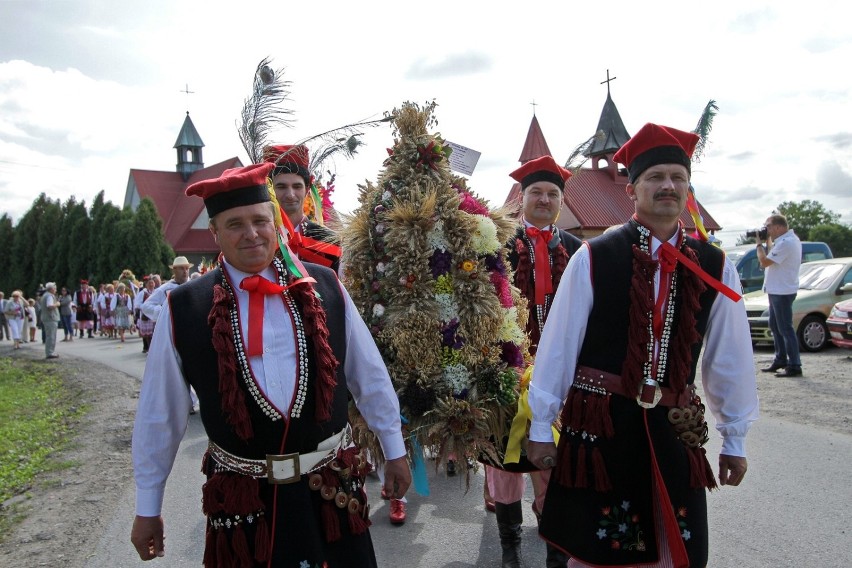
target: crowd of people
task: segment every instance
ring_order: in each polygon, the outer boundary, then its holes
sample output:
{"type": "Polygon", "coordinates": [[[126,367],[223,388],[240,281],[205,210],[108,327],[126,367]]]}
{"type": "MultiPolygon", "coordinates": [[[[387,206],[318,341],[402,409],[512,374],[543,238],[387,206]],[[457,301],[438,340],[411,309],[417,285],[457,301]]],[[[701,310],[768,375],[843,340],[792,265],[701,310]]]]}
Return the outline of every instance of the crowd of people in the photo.
{"type": "Polygon", "coordinates": [[[170,266],[173,271],[173,278],[164,282],[160,274],[147,274],[140,281],[130,269],[125,269],[116,280],[94,286],[86,279],[81,279],[77,288],[59,287],[51,281],[39,286],[32,298],[27,298],[22,290],[13,290],[8,297],[0,290],[0,339],[13,341],[15,350],[25,344],[39,342],[45,345],[46,357],[50,359],[59,358],[55,346],[58,336],[62,335],[60,342],[70,342],[76,339],[93,338],[115,339],[124,344],[127,337],[137,334],[143,341],[143,353],[147,353],[157,315],[167,292],[194,276],[201,276],[201,271],[189,274],[194,265],[183,256],[178,256],[170,266]]]}

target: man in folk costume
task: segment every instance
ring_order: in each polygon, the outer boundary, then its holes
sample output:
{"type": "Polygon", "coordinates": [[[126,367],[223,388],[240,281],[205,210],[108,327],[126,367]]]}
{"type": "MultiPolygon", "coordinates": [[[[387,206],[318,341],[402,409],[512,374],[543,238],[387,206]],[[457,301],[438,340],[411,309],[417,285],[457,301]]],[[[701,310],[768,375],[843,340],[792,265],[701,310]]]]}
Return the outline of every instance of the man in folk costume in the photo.
{"type": "Polygon", "coordinates": [[[87,279],[80,279],[80,289],[75,291],[74,298],[74,302],[76,306],[76,318],[80,335],[80,339],[84,337],[84,330],[87,331],[88,337],[92,338],[94,322],[97,317],[94,310],[95,296],[91,293],[87,279]]]}
{"type": "MultiPolygon", "coordinates": [[[[308,148],[303,145],[275,145],[264,148],[264,161],[275,165],[272,176],[276,198],[286,215],[285,224],[290,234],[289,246],[302,260],[329,267],[338,273],[341,253],[339,237],[336,233],[320,223],[308,219],[304,211],[305,200],[312,187],[312,176],[309,169],[310,159],[308,148]]],[[[320,214],[317,219],[322,219],[320,214]]]]}
{"type": "Polygon", "coordinates": [[[141,306],[148,300],[153,297],[156,290],[156,282],[151,274],[143,276],[144,287],[137,295],[137,300],[135,304],[137,326],[143,343],[142,352],[148,353],[155,325],[155,321],[141,311],[141,306]]]}
{"type": "MultiPolygon", "coordinates": [[[[564,186],[571,175],[570,171],[558,165],[551,156],[546,155],[527,162],[509,175],[521,184],[522,200],[522,224],[508,244],[508,258],[514,273],[514,284],[528,301],[529,317],[526,330],[530,340],[530,354],[535,353],[554,295],[570,257],[581,245],[581,240],[559,228],[555,224],[562,206],[564,186]]],[[[488,492],[495,501],[495,510],[503,553],[502,563],[505,568],[514,568],[520,566],[521,527],[523,519],[522,504],[525,482],[521,473],[486,466],[486,480],[488,492]]],[[[550,470],[530,472],[535,493],[534,510],[537,514],[541,509],[550,470]]],[[[546,565],[550,567],[564,566],[567,560],[562,552],[548,543],[546,565]]]]}
{"type": "Polygon", "coordinates": [[[131,537],[143,561],[163,555],[163,521],[160,513],[165,482],[187,424],[188,384],[197,390],[209,446],[202,465],[208,479],[203,488],[203,509],[208,518],[204,566],[347,567],[375,567],[376,563],[368,528],[369,522],[364,479],[368,469],[362,452],[352,444],[347,422],[349,393],[378,437],[388,458],[386,490],[402,497],[411,479],[405,456],[397,398],[373,339],[335,273],[324,267],[308,264],[307,269],[289,255],[283,240],[278,254],[274,211],[266,181],[273,164],[265,163],[225,171],[220,178],[198,182],[187,189],[187,194],[203,197],[210,220],[210,229],[222,251],[217,268],[171,292],[160,318],[172,324],[156,326],[145,370],[133,438],[133,456],[137,488],[137,513],[131,537]]]}
{"type": "Polygon", "coordinates": [[[570,554],[569,566],[704,567],[708,558],[706,490],[717,487],[703,445],[708,440],[704,406],[693,386],[699,354],[704,345],[701,373],[704,390],[722,440],[718,479],[721,485],[739,485],[746,473],[745,436],[759,413],[749,329],[735,269],[716,246],[687,236],[678,220],[685,207],[690,179],[690,160],[698,135],[648,123],[616,153],[615,160],[627,166],[630,178],[625,191],[635,203],[635,216],[620,228],[589,241],[575,253],[564,274],[539,345],[529,398],[533,416],[527,457],[541,468],[554,466],[539,526],[542,537],[570,554]],[[561,407],[562,429],[558,446],[554,446],[551,425],[561,407]]]}

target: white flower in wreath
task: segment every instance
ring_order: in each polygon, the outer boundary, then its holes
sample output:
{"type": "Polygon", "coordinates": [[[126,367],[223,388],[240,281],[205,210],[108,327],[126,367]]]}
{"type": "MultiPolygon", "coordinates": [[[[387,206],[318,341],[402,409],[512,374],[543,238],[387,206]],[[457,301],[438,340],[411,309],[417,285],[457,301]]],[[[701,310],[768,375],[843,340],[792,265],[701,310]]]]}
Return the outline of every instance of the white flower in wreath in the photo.
{"type": "Polygon", "coordinates": [[[385,190],[382,195],[382,199],[383,201],[387,201],[391,199],[392,196],[390,192],[390,191],[385,190]]]}
{"type": "Polygon", "coordinates": [[[479,254],[486,254],[493,253],[501,248],[501,245],[497,238],[497,227],[491,218],[483,215],[475,215],[476,219],[477,227],[471,237],[471,248],[479,254]]]}
{"type": "Polygon", "coordinates": [[[386,264],[382,262],[378,262],[376,266],[376,271],[383,274],[385,272],[386,268],[386,264]]]}
{"type": "Polygon", "coordinates": [[[375,226],[375,230],[377,234],[383,234],[385,229],[385,227],[383,223],[379,223],[375,226]]]}
{"type": "Polygon", "coordinates": [[[448,250],[449,244],[444,233],[443,221],[439,220],[433,226],[431,230],[427,233],[426,238],[430,249],[439,250],[448,250]]]}
{"type": "Polygon", "coordinates": [[[372,311],[374,318],[378,318],[382,317],[385,312],[385,307],[381,304],[375,304],[372,311]]]}
{"type": "Polygon", "coordinates": [[[465,366],[460,364],[456,364],[454,365],[449,365],[443,369],[443,377],[446,382],[452,389],[454,394],[458,395],[459,394],[470,387],[470,374],[465,366]]]}
{"type": "Polygon", "coordinates": [[[517,322],[518,315],[515,307],[506,308],[503,313],[503,319],[499,333],[499,338],[501,341],[519,344],[523,343],[525,337],[523,332],[517,322]]]}
{"type": "Polygon", "coordinates": [[[440,321],[449,322],[456,318],[459,316],[458,307],[451,294],[436,294],[435,299],[438,305],[438,318],[440,321]]]}

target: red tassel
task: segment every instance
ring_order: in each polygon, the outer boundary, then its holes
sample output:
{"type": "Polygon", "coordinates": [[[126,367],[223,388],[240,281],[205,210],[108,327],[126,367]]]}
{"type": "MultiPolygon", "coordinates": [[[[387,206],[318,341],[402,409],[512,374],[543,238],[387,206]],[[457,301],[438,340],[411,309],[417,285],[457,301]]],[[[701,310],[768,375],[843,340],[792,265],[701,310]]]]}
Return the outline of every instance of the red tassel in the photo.
{"type": "Polygon", "coordinates": [[[703,448],[696,449],[700,452],[700,458],[704,472],[705,481],[704,486],[709,490],[717,489],[718,487],[713,471],[706,457],[706,450],[703,448]]]}
{"type": "Polygon", "coordinates": [[[240,568],[252,568],[253,564],[245,533],[242,527],[242,523],[238,523],[235,527],[232,533],[232,539],[231,544],[240,568]]]}
{"type": "Polygon", "coordinates": [[[337,507],[335,506],[333,501],[324,501],[321,505],[321,515],[326,541],[330,543],[335,542],[341,538],[339,519],[337,512],[337,507]]]}
{"type": "Polygon", "coordinates": [[[236,360],[236,352],[230,320],[230,311],[231,297],[221,285],[215,285],[213,291],[213,304],[207,319],[212,331],[212,344],[217,353],[217,357],[219,380],[219,391],[222,397],[222,410],[228,424],[233,426],[238,436],[245,441],[253,438],[253,430],[249,413],[245,401],[244,394],[237,381],[236,360]]]}
{"type": "Polygon", "coordinates": [[[327,325],[326,315],[312,287],[302,285],[291,288],[291,293],[298,302],[302,308],[303,322],[306,335],[311,338],[314,346],[314,354],[317,374],[316,379],[316,390],[315,413],[317,422],[323,422],[329,420],[331,415],[331,406],[335,388],[337,384],[336,373],[338,362],[328,342],[329,331],[327,325]]]}
{"type": "Polygon", "coordinates": [[[208,568],[216,568],[217,564],[216,551],[216,531],[208,522],[205,540],[205,546],[203,558],[203,565],[208,568]]]}
{"type": "Polygon", "coordinates": [[[205,482],[202,488],[202,512],[208,517],[213,516],[223,511],[223,493],[222,488],[224,481],[228,476],[215,474],[205,482]]]}
{"type": "Polygon", "coordinates": [[[599,492],[606,492],[612,490],[612,485],[608,475],[603,457],[598,447],[595,446],[592,451],[592,463],[594,474],[594,478],[595,490],[599,492]]]}
{"type": "Polygon", "coordinates": [[[699,461],[699,457],[693,448],[687,448],[686,451],[688,459],[690,472],[689,479],[691,489],[698,489],[704,487],[704,480],[702,480],[703,466],[699,461]]]}
{"type": "MultiPolygon", "coordinates": [[[[560,443],[557,455],[557,464],[555,474],[557,482],[564,487],[569,488],[573,487],[573,479],[571,473],[571,446],[567,439],[564,443],[560,443]]],[[[562,436],[567,436],[567,433],[563,432],[562,436]]]]}
{"type": "Polygon", "coordinates": [[[225,568],[232,567],[233,565],[233,559],[232,554],[226,533],[224,528],[217,529],[216,546],[216,554],[218,566],[225,568]]]}
{"type": "Polygon", "coordinates": [[[605,439],[612,439],[615,435],[614,427],[612,421],[610,410],[611,395],[607,394],[603,398],[601,406],[602,434],[605,439]]]}
{"type": "Polygon", "coordinates": [[[573,397],[571,403],[571,413],[569,425],[572,430],[576,432],[580,431],[582,428],[584,404],[584,394],[580,391],[576,389],[572,389],[571,396],[573,397]]]}
{"type": "Polygon", "coordinates": [[[581,443],[577,453],[577,463],[575,473],[575,480],[574,487],[579,488],[588,488],[588,475],[586,461],[586,451],[585,444],[581,443]]]}
{"type": "Polygon", "coordinates": [[[360,513],[351,514],[351,512],[348,516],[350,533],[354,535],[358,535],[362,534],[367,530],[371,523],[368,519],[366,520],[362,518],[360,513]]]}
{"type": "Polygon", "coordinates": [[[265,515],[259,515],[257,522],[255,538],[255,560],[260,563],[266,563],[269,559],[271,555],[271,541],[268,526],[266,520],[265,515]]]}

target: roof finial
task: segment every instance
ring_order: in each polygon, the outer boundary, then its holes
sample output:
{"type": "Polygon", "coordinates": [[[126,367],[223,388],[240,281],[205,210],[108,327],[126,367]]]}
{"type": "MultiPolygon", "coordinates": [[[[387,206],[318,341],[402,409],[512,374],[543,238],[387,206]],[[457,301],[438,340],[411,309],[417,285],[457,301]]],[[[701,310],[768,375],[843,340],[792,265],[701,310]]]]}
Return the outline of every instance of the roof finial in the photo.
{"type": "Polygon", "coordinates": [[[608,96],[610,95],[610,87],[609,83],[613,80],[614,80],[618,77],[614,77],[610,78],[609,73],[609,69],[607,69],[607,79],[599,84],[603,84],[606,83],[608,96]]]}
{"type": "Polygon", "coordinates": [[[181,92],[185,93],[187,96],[187,115],[189,115],[188,105],[189,95],[191,94],[195,94],[195,92],[189,90],[188,86],[188,82],[185,86],[185,89],[180,91],[181,92]]]}
{"type": "Polygon", "coordinates": [[[533,98],[533,101],[530,103],[533,107],[533,114],[535,117],[535,108],[537,105],[537,104],[533,98]]]}

